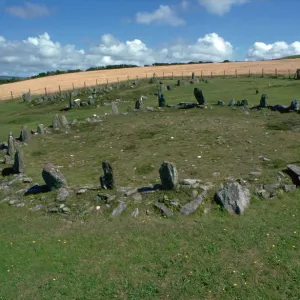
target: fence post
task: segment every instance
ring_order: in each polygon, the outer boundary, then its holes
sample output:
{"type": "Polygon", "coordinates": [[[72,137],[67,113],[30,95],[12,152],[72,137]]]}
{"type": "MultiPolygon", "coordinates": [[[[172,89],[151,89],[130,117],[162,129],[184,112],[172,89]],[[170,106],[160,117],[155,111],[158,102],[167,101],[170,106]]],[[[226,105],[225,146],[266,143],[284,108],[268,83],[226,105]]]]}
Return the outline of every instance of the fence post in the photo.
{"type": "Polygon", "coordinates": [[[278,72],[276,67],[275,72],[275,76],[277,79],[278,75],[278,72]]]}
{"type": "Polygon", "coordinates": [[[74,83],[72,83],[73,92],[75,90],[74,83]]]}
{"type": "Polygon", "coordinates": [[[119,78],[120,77],[117,77],[118,85],[120,83],[119,78]]]}
{"type": "Polygon", "coordinates": [[[172,79],[174,79],[174,75],[172,71],[172,79]]]}
{"type": "Polygon", "coordinates": [[[291,79],[291,76],[290,69],[288,70],[289,74],[289,79],[291,79]]]}
{"type": "Polygon", "coordinates": [[[84,82],[84,87],[86,90],[86,82],[84,82]]]}
{"type": "Polygon", "coordinates": [[[238,78],[237,69],[235,69],[235,74],[236,78],[238,78]]]}
{"type": "Polygon", "coordinates": [[[224,80],[226,77],[226,73],[224,69],[224,80]]]}
{"type": "Polygon", "coordinates": [[[249,77],[251,77],[251,72],[249,68],[249,77]]]}
{"type": "Polygon", "coordinates": [[[147,71],[146,73],[146,80],[148,78],[147,71]]]}
{"type": "Polygon", "coordinates": [[[182,73],[182,81],[183,79],[183,71],[182,73]]]}
{"type": "Polygon", "coordinates": [[[164,71],[163,73],[163,80],[164,78],[164,71]]]}
{"type": "Polygon", "coordinates": [[[130,78],[128,75],[127,77],[128,83],[130,79],[130,78]]]}
{"type": "Polygon", "coordinates": [[[201,69],[201,80],[203,77],[203,73],[201,69]]]}
{"type": "Polygon", "coordinates": [[[45,96],[47,96],[47,88],[45,86],[45,96]]]}
{"type": "Polygon", "coordinates": [[[98,80],[96,78],[96,86],[98,86],[98,80]]]}
{"type": "Polygon", "coordinates": [[[59,86],[59,92],[61,95],[61,86],[59,86]]]}
{"type": "Polygon", "coordinates": [[[11,92],[11,99],[13,100],[14,99],[12,90],[11,92]]]}
{"type": "Polygon", "coordinates": [[[264,69],[262,67],[262,76],[260,77],[264,77],[264,69]]]}
{"type": "Polygon", "coordinates": [[[106,81],[108,86],[108,79],[106,81]]]}
{"type": "Polygon", "coordinates": [[[213,78],[213,72],[211,70],[211,78],[213,78]]]}

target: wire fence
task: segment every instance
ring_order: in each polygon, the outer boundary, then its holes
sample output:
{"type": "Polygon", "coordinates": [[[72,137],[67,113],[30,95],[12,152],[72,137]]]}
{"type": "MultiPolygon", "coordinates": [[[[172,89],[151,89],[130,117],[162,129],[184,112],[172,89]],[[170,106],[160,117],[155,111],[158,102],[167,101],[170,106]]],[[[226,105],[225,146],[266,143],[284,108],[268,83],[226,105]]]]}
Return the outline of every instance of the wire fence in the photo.
{"type": "Polygon", "coordinates": [[[226,78],[243,78],[241,77],[258,78],[268,77],[275,78],[282,78],[291,79],[295,78],[296,69],[269,69],[263,68],[261,69],[250,70],[240,69],[229,69],[221,71],[196,70],[194,71],[171,71],[165,72],[160,70],[154,73],[147,72],[133,75],[122,74],[118,77],[114,77],[111,75],[106,78],[103,75],[98,77],[99,73],[94,75],[93,77],[84,73],[79,73],[83,75],[72,80],[72,75],[68,81],[64,80],[60,81],[58,77],[44,78],[40,78],[37,80],[46,79],[47,82],[43,88],[31,88],[38,83],[34,80],[23,81],[11,84],[0,85],[0,100],[18,99],[25,93],[29,92],[33,95],[48,95],[52,94],[91,88],[110,85],[112,84],[131,83],[137,80],[147,80],[155,76],[160,80],[168,80],[177,79],[187,80],[192,78],[192,73],[197,78],[203,79],[226,78]],[[15,85],[22,84],[22,87],[15,85]]]}

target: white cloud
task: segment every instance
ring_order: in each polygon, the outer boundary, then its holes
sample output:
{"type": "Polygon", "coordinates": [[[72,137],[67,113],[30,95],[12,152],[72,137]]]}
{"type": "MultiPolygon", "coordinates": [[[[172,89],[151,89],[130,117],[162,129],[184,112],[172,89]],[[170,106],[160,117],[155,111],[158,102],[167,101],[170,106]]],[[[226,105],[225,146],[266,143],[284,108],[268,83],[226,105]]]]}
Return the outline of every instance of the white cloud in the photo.
{"type": "Polygon", "coordinates": [[[223,15],[229,12],[230,11],[232,6],[235,5],[240,4],[244,4],[250,1],[251,0],[198,0],[199,4],[204,7],[207,11],[213,14],[222,15],[223,15]]]}
{"type": "Polygon", "coordinates": [[[286,56],[299,55],[300,53],[300,42],[298,41],[292,42],[294,43],[289,44],[283,41],[279,41],[272,44],[266,44],[262,42],[257,42],[252,45],[248,51],[247,55],[247,59],[249,60],[270,59],[274,59],[281,58],[286,56]]]}
{"type": "Polygon", "coordinates": [[[24,2],[24,6],[19,5],[6,7],[5,10],[8,13],[14,16],[25,19],[32,18],[37,18],[46,16],[51,14],[52,11],[45,5],[44,4],[40,4],[28,2],[24,2]]]}
{"type": "Polygon", "coordinates": [[[149,24],[153,23],[170,25],[173,26],[177,26],[184,25],[185,21],[179,17],[174,9],[167,5],[160,5],[160,7],[156,10],[152,12],[138,12],[136,15],[136,22],[142,24],[149,24]]]}
{"type": "Polygon", "coordinates": [[[98,45],[85,49],[78,49],[75,45],[63,44],[53,41],[47,32],[37,37],[30,37],[25,40],[8,40],[0,35],[0,68],[1,72],[14,76],[22,76],[33,75],[41,72],[59,69],[59,70],[78,69],[84,70],[90,67],[112,64],[133,64],[142,66],[146,64],[152,64],[156,62],[177,62],[202,61],[221,61],[232,58],[234,50],[231,44],[215,33],[208,34],[203,37],[198,39],[195,44],[187,44],[180,40],[167,47],[156,49],[150,48],[139,39],[135,39],[127,41],[120,41],[112,35],[108,34],[103,35],[98,45]]]}

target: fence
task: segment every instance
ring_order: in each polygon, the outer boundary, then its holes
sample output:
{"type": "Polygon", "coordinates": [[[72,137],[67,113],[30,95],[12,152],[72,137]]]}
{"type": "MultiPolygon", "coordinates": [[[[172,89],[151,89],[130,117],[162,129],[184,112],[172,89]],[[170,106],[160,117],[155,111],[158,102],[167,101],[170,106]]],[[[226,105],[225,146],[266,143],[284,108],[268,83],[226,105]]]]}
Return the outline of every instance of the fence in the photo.
{"type": "MultiPolygon", "coordinates": [[[[130,82],[143,79],[150,79],[154,73],[147,72],[135,74],[132,71],[130,75],[124,74],[120,74],[119,77],[113,77],[113,73],[105,78],[104,76],[97,78],[96,72],[92,72],[93,76],[89,73],[82,72],[79,76],[73,75],[66,79],[67,82],[61,81],[59,76],[55,76],[40,78],[38,83],[40,87],[44,82],[45,86],[35,89],[31,88],[31,85],[37,85],[37,81],[31,80],[23,81],[11,84],[0,85],[0,100],[7,100],[20,98],[22,94],[30,91],[32,95],[46,95],[87,88],[115,84],[119,84],[123,82],[130,82]]],[[[158,68],[157,70],[153,69],[157,78],[161,80],[164,79],[190,79],[193,72],[197,78],[202,78],[206,79],[211,78],[238,78],[245,77],[260,78],[264,77],[283,78],[287,78],[291,79],[295,77],[296,69],[268,69],[264,68],[251,70],[252,69],[234,69],[230,68],[222,71],[218,70],[213,71],[205,70],[183,71],[178,70],[165,72],[158,68]]]]}

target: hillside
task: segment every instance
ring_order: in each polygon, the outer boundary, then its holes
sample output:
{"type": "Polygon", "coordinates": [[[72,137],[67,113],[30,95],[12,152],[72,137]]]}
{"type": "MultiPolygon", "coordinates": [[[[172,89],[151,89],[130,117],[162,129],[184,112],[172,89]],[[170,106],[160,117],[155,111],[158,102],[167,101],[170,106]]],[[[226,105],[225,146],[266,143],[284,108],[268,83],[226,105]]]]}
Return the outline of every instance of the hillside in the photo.
{"type": "Polygon", "coordinates": [[[11,99],[11,91],[13,94],[14,98],[20,97],[21,94],[30,90],[33,95],[37,95],[45,93],[45,87],[47,93],[51,93],[58,92],[60,87],[62,91],[66,90],[70,90],[74,87],[75,89],[84,86],[84,82],[88,86],[95,86],[96,84],[103,84],[116,82],[124,80],[130,79],[150,77],[155,73],[158,77],[167,76],[190,76],[193,71],[197,75],[209,76],[217,76],[228,75],[235,75],[236,69],[238,75],[249,74],[260,75],[263,67],[265,74],[275,74],[275,69],[282,75],[289,75],[289,69],[292,76],[298,67],[300,68],[300,59],[288,59],[273,61],[238,62],[207,64],[180,65],[174,66],[150,67],[119,69],[84,72],[65,74],[34,79],[8,84],[0,85],[0,100],[11,99]]]}

